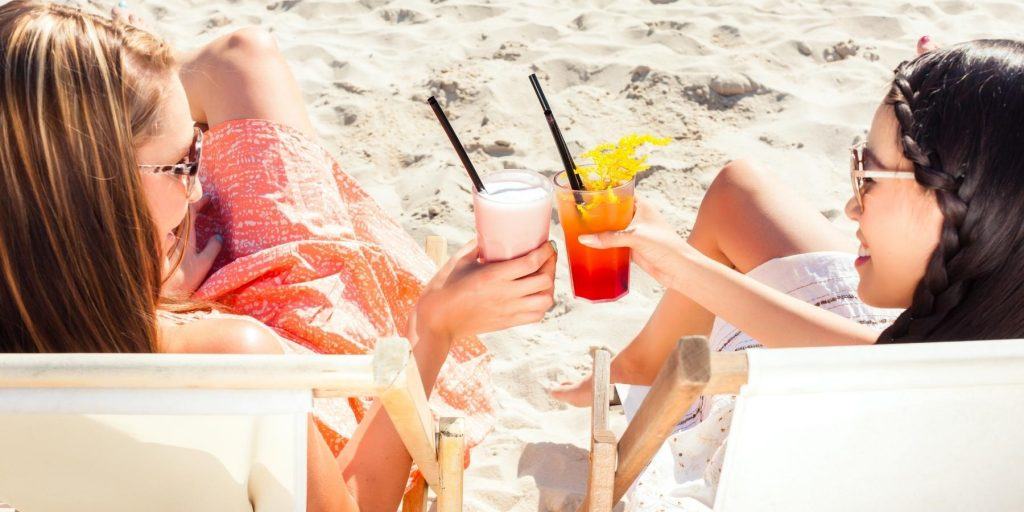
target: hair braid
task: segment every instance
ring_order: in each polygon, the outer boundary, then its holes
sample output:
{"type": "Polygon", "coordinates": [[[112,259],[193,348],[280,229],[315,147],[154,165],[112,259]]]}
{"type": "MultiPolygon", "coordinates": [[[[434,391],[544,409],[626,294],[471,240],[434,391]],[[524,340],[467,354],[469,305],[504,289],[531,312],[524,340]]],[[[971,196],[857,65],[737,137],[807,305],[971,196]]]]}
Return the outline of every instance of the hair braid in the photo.
{"type": "MultiPolygon", "coordinates": [[[[922,97],[922,84],[912,85],[904,71],[907,63],[902,63],[895,71],[895,77],[886,101],[893,107],[900,129],[900,140],[903,153],[914,165],[916,179],[921,185],[934,192],[943,218],[939,242],[928,262],[925,273],[914,292],[912,304],[880,337],[879,342],[913,342],[927,339],[950,311],[962,301],[967,291],[965,260],[960,257],[963,249],[970,245],[970,223],[966,222],[972,188],[962,186],[965,177],[959,171],[955,174],[944,168],[934,148],[931,134],[922,129],[931,114],[927,97],[922,97]]],[[[943,70],[934,70],[928,78],[941,80],[943,70]]],[[[941,91],[941,84],[937,87],[930,87],[929,97],[941,91]]]]}

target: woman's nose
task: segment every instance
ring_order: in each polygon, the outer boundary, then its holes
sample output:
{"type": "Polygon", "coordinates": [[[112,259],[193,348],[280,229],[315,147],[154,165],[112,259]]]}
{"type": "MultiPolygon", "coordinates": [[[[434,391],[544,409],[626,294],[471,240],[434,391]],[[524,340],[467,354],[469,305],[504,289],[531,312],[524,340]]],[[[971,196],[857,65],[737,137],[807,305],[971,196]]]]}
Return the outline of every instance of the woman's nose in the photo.
{"type": "Polygon", "coordinates": [[[862,212],[861,207],[856,198],[851,196],[851,198],[847,202],[845,206],[845,212],[848,218],[854,221],[859,221],[862,212]]]}

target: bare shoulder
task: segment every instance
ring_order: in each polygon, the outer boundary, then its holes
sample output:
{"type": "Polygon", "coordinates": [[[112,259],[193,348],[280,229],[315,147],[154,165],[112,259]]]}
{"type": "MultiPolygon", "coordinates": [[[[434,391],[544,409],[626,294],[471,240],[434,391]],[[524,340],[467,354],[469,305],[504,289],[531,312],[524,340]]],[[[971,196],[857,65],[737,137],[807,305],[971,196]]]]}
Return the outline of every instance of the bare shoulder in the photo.
{"type": "Polygon", "coordinates": [[[283,352],[276,334],[268,327],[253,318],[233,315],[218,315],[181,325],[167,326],[162,329],[162,351],[176,353],[252,354],[274,354],[283,352]]]}

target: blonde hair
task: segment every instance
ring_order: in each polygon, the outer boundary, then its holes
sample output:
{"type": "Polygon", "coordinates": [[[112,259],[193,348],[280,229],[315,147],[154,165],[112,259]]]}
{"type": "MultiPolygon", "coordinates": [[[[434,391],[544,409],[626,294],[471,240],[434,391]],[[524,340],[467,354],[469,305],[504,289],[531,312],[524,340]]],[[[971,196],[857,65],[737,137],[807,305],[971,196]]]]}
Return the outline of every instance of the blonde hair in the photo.
{"type": "Polygon", "coordinates": [[[0,202],[0,350],[11,352],[153,352],[157,337],[155,313],[160,294],[162,262],[156,231],[143,193],[134,150],[153,127],[164,84],[175,64],[169,46],[152,34],[73,7],[33,1],[14,0],[0,7],[0,202]]]}

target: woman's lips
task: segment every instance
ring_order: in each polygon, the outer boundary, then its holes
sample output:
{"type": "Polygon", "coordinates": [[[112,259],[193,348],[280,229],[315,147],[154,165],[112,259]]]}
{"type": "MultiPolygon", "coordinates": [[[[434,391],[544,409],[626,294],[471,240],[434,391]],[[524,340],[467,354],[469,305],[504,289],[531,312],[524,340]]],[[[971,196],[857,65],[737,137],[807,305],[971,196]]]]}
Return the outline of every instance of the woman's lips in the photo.
{"type": "Polygon", "coordinates": [[[870,259],[870,252],[862,243],[858,250],[858,256],[855,261],[855,266],[859,266],[867,263],[870,259]]]}

